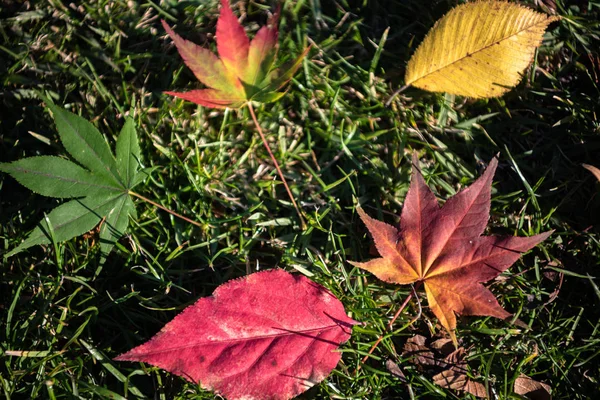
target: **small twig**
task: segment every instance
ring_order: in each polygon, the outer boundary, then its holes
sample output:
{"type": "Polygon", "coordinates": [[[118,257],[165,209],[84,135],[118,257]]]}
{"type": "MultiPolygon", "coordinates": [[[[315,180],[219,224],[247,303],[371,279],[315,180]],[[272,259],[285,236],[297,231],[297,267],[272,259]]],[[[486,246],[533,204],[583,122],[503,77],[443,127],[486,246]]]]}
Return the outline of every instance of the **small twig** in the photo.
{"type": "Polygon", "coordinates": [[[128,194],[137,197],[146,202],[172,215],[181,219],[194,225],[202,228],[204,226],[199,223],[175,212],[149,199],[137,193],[130,191],[129,190],[128,194]]]}
{"type": "Polygon", "coordinates": [[[395,91],[386,102],[385,105],[387,108],[390,105],[394,98],[410,86],[408,85],[404,85],[395,91]]]}
{"type": "MultiPolygon", "coordinates": [[[[410,294],[406,298],[388,325],[388,330],[392,331],[393,325],[396,320],[399,316],[401,312],[405,309],[412,297],[418,298],[416,291],[416,289],[421,286],[421,282],[417,282],[415,286],[411,286],[412,290],[410,294]]],[[[361,363],[364,364],[369,357],[383,339],[383,335],[381,335],[373,345],[366,356],[362,359],[361,363]]],[[[410,325],[416,321],[420,317],[421,313],[421,306],[419,301],[419,312],[417,316],[411,320],[411,322],[407,325],[410,325]]],[[[361,369],[361,365],[358,365],[357,371],[361,369]]]]}
{"type": "Polygon", "coordinates": [[[296,202],[279,165],[271,150],[257,119],[251,102],[248,102],[247,104],[255,126],[270,157],[273,162],[276,169],[280,177],[290,199],[293,205],[300,220],[302,230],[306,230],[306,224],[299,208],[296,202]]]}
{"type": "MultiPolygon", "coordinates": [[[[422,316],[422,308],[421,303],[416,292],[416,288],[420,287],[420,282],[415,285],[411,286],[412,290],[411,295],[416,299],[418,307],[418,311],[417,315],[406,325],[411,325],[422,316]]],[[[410,295],[405,301],[402,306],[400,310],[396,313],[394,317],[390,322],[387,328],[391,331],[393,329],[393,325],[395,321],[398,317],[401,311],[402,311],[402,307],[405,307],[407,302],[411,299],[410,295]]]]}

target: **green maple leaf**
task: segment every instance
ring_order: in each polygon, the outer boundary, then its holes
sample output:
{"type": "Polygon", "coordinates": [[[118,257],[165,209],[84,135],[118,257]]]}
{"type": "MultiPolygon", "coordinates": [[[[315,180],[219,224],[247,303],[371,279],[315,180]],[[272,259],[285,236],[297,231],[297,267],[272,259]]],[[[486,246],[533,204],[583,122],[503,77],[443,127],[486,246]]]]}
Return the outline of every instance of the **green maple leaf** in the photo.
{"type": "Polygon", "coordinates": [[[22,243],[5,256],[9,257],[35,245],[65,241],[89,231],[102,222],[99,235],[100,239],[101,263],[103,263],[115,244],[124,234],[128,225],[130,216],[136,218],[136,212],[130,191],[147,176],[138,169],[140,162],[140,150],[133,120],[128,117],[116,142],[116,158],[101,134],[90,122],[53,104],[44,98],[48,107],[52,112],[60,139],[67,151],[77,163],[55,156],[41,156],[26,158],[10,163],[0,163],[0,170],[12,176],[21,184],[36,193],[49,197],[73,199],[55,208],[40,221],[37,226],[22,243]]]}

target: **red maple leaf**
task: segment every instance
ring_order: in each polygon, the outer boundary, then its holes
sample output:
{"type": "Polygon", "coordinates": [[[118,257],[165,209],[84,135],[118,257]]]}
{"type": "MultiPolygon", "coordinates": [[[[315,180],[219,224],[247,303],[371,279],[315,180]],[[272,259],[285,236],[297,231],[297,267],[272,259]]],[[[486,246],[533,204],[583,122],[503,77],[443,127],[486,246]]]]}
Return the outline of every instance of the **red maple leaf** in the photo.
{"type": "Polygon", "coordinates": [[[194,382],[199,382],[206,389],[213,390],[229,399],[289,399],[303,392],[326,377],[341,359],[341,353],[335,351],[339,345],[349,339],[352,327],[356,322],[347,316],[341,302],[322,286],[302,276],[294,276],[282,270],[268,270],[225,283],[216,289],[211,297],[200,299],[164,326],[160,332],[149,341],[116,358],[119,361],[143,361],[157,366],[194,382]]]}
{"type": "Polygon", "coordinates": [[[273,68],[278,46],[278,31],[277,27],[279,12],[275,13],[266,26],[261,27],[251,42],[231,9],[228,0],[221,0],[222,6],[216,29],[217,49],[220,59],[210,51],[182,38],[175,33],[163,19],[162,23],[164,28],[173,41],[185,63],[193,72],[197,79],[209,88],[184,92],[164,92],[168,94],[208,107],[217,108],[239,108],[249,101],[270,102],[278,100],[284,93],[279,91],[294,75],[308,51],[308,48],[283,72],[273,68]]]}
{"type": "Polygon", "coordinates": [[[521,253],[530,249],[548,237],[553,232],[547,232],[530,237],[507,237],[481,236],[489,220],[491,184],[498,160],[493,159],[483,175],[470,186],[452,197],[440,208],[434,194],[427,186],[418,168],[418,159],[414,155],[412,181],[402,211],[399,229],[371,218],[359,207],[358,213],[372,235],[380,257],[364,263],[354,262],[350,264],[371,272],[383,281],[400,284],[423,283],[430,308],[449,333],[456,346],[456,315],[486,315],[504,319],[512,316],[500,306],[494,296],[482,283],[494,278],[507,269],[519,258],[521,253]]]}

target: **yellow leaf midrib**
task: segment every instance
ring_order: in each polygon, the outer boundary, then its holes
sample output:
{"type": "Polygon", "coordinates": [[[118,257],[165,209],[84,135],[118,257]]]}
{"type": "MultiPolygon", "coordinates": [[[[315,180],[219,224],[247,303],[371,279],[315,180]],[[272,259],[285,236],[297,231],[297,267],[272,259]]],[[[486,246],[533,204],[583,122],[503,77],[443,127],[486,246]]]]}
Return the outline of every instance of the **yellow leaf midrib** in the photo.
{"type": "MultiPolygon", "coordinates": [[[[529,30],[539,25],[547,25],[552,22],[556,21],[556,17],[548,17],[534,24],[528,26],[510,35],[504,37],[494,42],[483,47],[472,53],[468,53],[467,55],[460,58],[431,71],[424,75],[422,75],[415,79],[405,84],[410,85],[433,74],[449,67],[466,59],[470,57],[502,42],[529,30]]],[[[418,48],[415,54],[420,50],[418,48]]]]}

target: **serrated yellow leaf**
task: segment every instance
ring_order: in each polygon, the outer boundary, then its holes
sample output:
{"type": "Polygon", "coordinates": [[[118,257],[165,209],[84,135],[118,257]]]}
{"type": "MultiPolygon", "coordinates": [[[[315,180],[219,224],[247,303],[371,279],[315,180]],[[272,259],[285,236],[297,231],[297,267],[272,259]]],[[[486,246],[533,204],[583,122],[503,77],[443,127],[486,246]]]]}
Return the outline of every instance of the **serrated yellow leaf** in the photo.
{"type": "Polygon", "coordinates": [[[502,1],[480,1],[461,5],[453,9],[438,21],[427,35],[407,65],[405,84],[434,92],[443,92],[476,98],[497,97],[508,91],[520,81],[522,72],[528,67],[548,25],[559,18],[539,13],[519,5],[502,1]]]}

